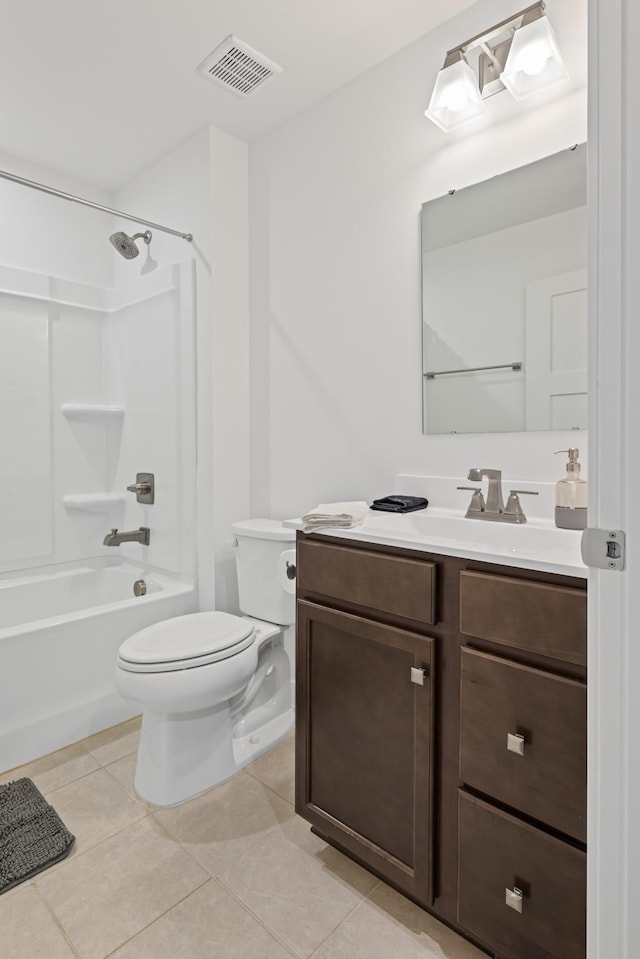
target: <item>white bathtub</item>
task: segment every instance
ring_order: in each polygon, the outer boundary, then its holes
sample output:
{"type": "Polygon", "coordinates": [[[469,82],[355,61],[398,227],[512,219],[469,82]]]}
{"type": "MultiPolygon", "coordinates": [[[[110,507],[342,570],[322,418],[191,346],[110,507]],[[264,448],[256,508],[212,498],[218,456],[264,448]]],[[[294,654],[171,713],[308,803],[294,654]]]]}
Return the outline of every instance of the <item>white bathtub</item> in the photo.
{"type": "Polygon", "coordinates": [[[130,634],[157,621],[190,612],[196,609],[196,597],[192,580],[142,568],[134,563],[97,559],[72,568],[55,567],[31,571],[28,576],[11,574],[0,581],[0,771],[9,769],[131,717],[133,709],[117,695],[114,681],[115,659],[120,643],[130,634]],[[148,590],[146,596],[134,597],[133,583],[144,578],[148,590]]]}

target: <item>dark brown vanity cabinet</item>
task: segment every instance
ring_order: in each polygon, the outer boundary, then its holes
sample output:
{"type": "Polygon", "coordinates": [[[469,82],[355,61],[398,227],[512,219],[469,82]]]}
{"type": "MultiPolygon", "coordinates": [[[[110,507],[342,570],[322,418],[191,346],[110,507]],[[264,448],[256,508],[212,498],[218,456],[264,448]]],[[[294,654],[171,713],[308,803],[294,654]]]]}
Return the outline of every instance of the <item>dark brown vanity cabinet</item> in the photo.
{"type": "Polygon", "coordinates": [[[584,959],[586,903],[586,583],[578,579],[327,537],[298,536],[296,809],[322,836],[501,959],[584,959]]]}
{"type": "Polygon", "coordinates": [[[433,902],[433,823],[432,800],[434,753],[434,676],[436,654],[434,638],[398,624],[403,591],[411,584],[417,592],[408,600],[412,617],[422,616],[423,625],[433,617],[433,564],[376,554],[304,539],[298,543],[298,593],[299,597],[297,617],[297,696],[296,809],[318,832],[424,905],[433,902]],[[333,608],[338,602],[350,608],[333,608]]]}
{"type": "Polygon", "coordinates": [[[564,581],[546,582],[469,570],[460,570],[460,630],[467,644],[461,650],[460,763],[458,869],[458,922],[493,948],[500,959],[584,959],[586,951],[586,681],[586,593],[584,585],[565,585],[564,581]]]}

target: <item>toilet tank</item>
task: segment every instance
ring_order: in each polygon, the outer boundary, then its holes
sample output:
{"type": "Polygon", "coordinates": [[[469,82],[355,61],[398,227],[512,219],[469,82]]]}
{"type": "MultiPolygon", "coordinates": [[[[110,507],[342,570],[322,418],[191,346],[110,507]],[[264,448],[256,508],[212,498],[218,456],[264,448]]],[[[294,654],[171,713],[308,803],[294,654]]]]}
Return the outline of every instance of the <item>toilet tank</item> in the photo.
{"type": "Polygon", "coordinates": [[[253,519],[234,523],[232,527],[237,541],[236,556],[240,610],[247,615],[281,625],[289,625],[295,623],[295,579],[292,575],[295,564],[295,530],[285,528],[280,521],[265,519],[253,519]]]}

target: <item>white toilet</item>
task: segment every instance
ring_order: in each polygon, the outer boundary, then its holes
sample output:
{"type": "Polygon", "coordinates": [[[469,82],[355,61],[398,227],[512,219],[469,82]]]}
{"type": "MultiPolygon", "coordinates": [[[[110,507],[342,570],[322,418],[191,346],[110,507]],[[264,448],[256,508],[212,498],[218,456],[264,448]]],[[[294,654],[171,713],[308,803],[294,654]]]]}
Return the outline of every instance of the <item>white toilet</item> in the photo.
{"type": "Polygon", "coordinates": [[[116,686],[123,698],[139,706],[143,714],[134,788],[143,799],[160,806],[176,805],[219,783],[282,741],[293,726],[290,659],[284,644],[285,631],[295,622],[295,533],[277,521],[260,519],[232,524],[237,543],[236,554],[240,606],[244,617],[216,611],[189,614],[160,622],[131,635],[119,648],[116,672],[116,686]]]}

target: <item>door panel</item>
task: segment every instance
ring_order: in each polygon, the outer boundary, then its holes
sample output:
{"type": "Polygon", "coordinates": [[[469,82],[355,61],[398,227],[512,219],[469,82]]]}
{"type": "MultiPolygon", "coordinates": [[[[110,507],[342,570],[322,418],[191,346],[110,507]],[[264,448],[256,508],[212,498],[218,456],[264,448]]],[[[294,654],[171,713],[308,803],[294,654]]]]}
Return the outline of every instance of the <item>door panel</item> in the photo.
{"type": "Polygon", "coordinates": [[[296,787],[296,811],[324,833],[398,886],[425,903],[432,902],[432,835],[433,693],[434,639],[305,602],[298,602],[298,739],[296,787]]]}

